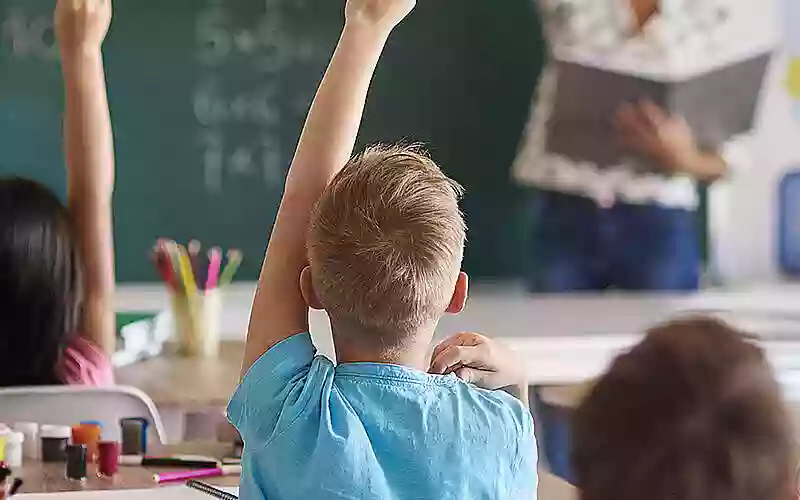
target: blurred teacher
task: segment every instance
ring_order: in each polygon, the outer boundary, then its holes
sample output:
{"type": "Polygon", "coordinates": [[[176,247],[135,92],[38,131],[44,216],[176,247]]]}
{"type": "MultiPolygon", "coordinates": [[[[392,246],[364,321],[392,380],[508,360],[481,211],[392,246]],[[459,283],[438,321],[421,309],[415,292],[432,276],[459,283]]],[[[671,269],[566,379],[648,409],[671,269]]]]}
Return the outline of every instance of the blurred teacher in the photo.
{"type": "MultiPolygon", "coordinates": [[[[622,103],[608,121],[631,161],[602,168],[588,161],[577,161],[546,151],[559,76],[553,59],[590,60],[629,69],[631,75],[648,64],[669,77],[701,72],[739,62],[769,45],[770,33],[754,32],[753,19],[762,2],[746,0],[537,0],[551,56],[535,95],[532,113],[513,171],[518,183],[535,187],[535,223],[528,284],[531,291],[548,293],[613,289],[647,291],[687,291],[697,289],[701,270],[698,183],[715,183],[710,202],[712,224],[724,189],[724,178],[748,163],[745,135],[713,148],[701,148],[687,122],[649,102],[622,103]]],[[[566,416],[538,401],[538,428],[544,430],[543,448],[553,471],[569,480],[566,416]]]]}
{"type": "MultiPolygon", "coordinates": [[[[747,161],[741,139],[710,149],[700,148],[687,124],[680,117],[670,116],[650,102],[624,103],[608,122],[614,124],[620,144],[635,158],[649,166],[643,170],[635,161],[601,168],[587,161],[575,161],[546,151],[548,126],[559,78],[554,64],[547,65],[536,93],[531,118],[512,172],[519,183],[538,188],[535,200],[535,224],[528,285],[531,291],[549,293],[614,289],[652,291],[684,291],[697,289],[701,270],[701,259],[697,184],[716,181],[747,161]]],[[[738,48],[729,44],[737,8],[747,0],[665,0],[660,4],[658,0],[538,0],[548,45],[555,56],[565,54],[574,59],[613,59],[634,70],[642,65],[659,65],[661,70],[674,67],[676,74],[690,68],[723,66],[738,48]]],[[[763,38],[752,41],[754,49],[763,38]]]]}

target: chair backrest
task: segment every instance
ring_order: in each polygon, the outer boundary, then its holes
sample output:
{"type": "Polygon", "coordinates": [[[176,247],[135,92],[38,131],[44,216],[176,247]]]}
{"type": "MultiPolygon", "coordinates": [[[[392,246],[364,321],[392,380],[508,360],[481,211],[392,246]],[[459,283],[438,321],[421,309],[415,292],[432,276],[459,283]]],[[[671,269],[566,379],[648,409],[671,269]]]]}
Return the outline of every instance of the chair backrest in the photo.
{"type": "Polygon", "coordinates": [[[165,439],[165,432],[159,413],[151,399],[139,389],[121,386],[97,387],[69,386],[42,386],[40,387],[17,387],[0,389],[0,422],[10,425],[16,422],[33,422],[41,424],[64,425],[72,426],[82,421],[100,421],[103,425],[103,439],[112,440],[122,440],[119,419],[129,417],[145,418],[149,423],[149,442],[161,444],[165,439]]]}

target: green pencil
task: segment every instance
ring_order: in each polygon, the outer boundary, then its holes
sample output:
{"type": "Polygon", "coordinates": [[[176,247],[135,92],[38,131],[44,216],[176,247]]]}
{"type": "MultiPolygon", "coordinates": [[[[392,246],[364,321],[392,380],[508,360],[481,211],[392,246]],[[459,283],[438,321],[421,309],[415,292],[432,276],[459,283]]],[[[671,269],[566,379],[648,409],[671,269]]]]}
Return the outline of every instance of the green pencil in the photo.
{"type": "Polygon", "coordinates": [[[228,253],[228,261],[219,279],[218,287],[226,286],[230,284],[243,259],[242,252],[237,250],[230,250],[228,253]]]}

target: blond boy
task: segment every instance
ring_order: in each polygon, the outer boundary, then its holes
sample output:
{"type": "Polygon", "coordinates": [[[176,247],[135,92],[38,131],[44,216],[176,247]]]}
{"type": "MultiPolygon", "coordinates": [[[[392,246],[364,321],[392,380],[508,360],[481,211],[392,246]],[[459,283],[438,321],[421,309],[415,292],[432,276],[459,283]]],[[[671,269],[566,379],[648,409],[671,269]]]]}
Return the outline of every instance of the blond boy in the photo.
{"type": "Polygon", "coordinates": [[[466,230],[457,204],[460,190],[420,149],[397,147],[373,147],[351,160],[370,80],[389,33],[414,8],[414,0],[348,0],[343,33],[311,109],[293,161],[263,267],[250,322],[242,381],[227,411],[244,440],[242,498],[505,499],[534,498],[536,483],[536,455],[531,416],[522,403],[496,388],[525,385],[518,362],[499,345],[479,335],[461,334],[444,341],[430,354],[432,335],[442,314],[460,312],[467,297],[467,277],[460,270],[466,230]],[[338,365],[317,354],[308,333],[308,307],[326,310],[331,320],[338,365]]]}

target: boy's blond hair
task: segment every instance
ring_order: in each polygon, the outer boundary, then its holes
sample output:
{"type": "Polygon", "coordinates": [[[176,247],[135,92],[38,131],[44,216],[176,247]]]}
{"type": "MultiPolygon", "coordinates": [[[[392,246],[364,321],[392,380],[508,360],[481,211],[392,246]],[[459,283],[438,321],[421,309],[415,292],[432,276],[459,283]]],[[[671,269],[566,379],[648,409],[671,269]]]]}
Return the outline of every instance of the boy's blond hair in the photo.
{"type": "Polygon", "coordinates": [[[408,337],[419,329],[438,320],[450,302],[462,261],[466,227],[457,203],[463,188],[446,176],[419,146],[372,146],[350,161],[328,186],[313,210],[308,238],[308,248],[315,292],[334,323],[375,334],[371,340],[383,348],[399,347],[408,337]]]}

